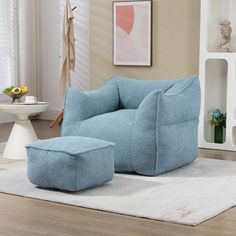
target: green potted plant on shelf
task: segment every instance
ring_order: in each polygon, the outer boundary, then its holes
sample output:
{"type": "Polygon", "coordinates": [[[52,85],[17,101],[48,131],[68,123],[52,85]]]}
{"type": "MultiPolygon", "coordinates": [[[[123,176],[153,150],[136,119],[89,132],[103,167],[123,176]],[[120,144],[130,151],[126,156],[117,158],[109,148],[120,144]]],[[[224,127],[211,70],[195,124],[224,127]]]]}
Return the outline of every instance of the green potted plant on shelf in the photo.
{"type": "Polygon", "coordinates": [[[226,128],[226,120],[227,114],[222,112],[220,109],[217,109],[212,112],[211,111],[210,117],[211,115],[211,120],[209,121],[210,125],[214,127],[214,142],[217,143],[222,144],[223,142],[223,129],[226,128]]]}

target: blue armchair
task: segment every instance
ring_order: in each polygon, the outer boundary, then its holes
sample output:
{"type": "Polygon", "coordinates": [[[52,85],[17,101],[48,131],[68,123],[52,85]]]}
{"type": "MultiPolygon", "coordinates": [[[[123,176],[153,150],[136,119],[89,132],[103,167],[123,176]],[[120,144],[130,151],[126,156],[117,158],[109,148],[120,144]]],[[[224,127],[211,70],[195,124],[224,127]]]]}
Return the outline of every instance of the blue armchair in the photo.
{"type": "Polygon", "coordinates": [[[66,93],[65,100],[64,120],[62,126],[62,136],[84,136],[106,140],[115,143],[115,168],[116,172],[135,172],[143,175],[154,176],[177,168],[190,163],[197,157],[198,149],[197,141],[200,106],[200,88],[198,76],[189,77],[181,80],[137,80],[116,76],[107,81],[102,87],[95,91],[82,92],[76,89],[68,89],[66,93]]]}

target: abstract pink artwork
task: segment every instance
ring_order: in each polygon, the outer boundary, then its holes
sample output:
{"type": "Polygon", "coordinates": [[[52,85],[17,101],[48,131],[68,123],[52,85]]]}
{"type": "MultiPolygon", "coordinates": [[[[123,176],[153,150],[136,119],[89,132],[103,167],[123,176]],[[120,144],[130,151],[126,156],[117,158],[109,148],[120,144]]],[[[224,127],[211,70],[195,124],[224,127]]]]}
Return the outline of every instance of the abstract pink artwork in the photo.
{"type": "Polygon", "coordinates": [[[140,1],[118,2],[113,2],[113,59],[114,65],[139,66],[151,66],[151,55],[152,21],[152,0],[148,0],[146,1],[140,1]]]}

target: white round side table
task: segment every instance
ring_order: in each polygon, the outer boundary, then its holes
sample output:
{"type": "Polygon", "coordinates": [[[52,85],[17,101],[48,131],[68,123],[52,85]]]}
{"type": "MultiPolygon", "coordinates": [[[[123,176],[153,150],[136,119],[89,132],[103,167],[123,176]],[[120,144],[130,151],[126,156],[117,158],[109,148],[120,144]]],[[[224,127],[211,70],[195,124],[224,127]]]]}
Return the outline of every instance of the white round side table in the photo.
{"type": "Polygon", "coordinates": [[[28,120],[29,115],[46,111],[48,108],[48,103],[40,103],[32,105],[16,104],[0,104],[0,111],[7,113],[14,114],[16,115],[16,120],[6,145],[2,157],[8,159],[25,159],[27,158],[27,154],[25,146],[37,140],[37,136],[36,135],[33,127],[29,119],[28,120]]]}

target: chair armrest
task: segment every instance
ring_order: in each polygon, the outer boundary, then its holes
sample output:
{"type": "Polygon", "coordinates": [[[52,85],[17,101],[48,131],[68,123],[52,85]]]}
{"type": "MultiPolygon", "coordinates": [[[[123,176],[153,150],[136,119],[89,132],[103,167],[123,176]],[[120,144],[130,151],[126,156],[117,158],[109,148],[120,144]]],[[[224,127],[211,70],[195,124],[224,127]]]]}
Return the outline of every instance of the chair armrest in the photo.
{"type": "Polygon", "coordinates": [[[70,88],[66,91],[65,100],[64,114],[64,118],[63,122],[68,123],[72,123],[82,121],[98,115],[114,111],[119,108],[119,95],[116,80],[111,79],[100,88],[99,89],[86,92],[78,91],[80,90],[70,88]]]}
{"type": "Polygon", "coordinates": [[[161,90],[156,90],[150,93],[142,102],[138,108],[133,132],[133,136],[131,156],[131,164],[137,173],[145,175],[156,175],[188,163],[194,159],[197,155],[197,131],[198,119],[200,111],[200,85],[197,77],[192,77],[176,82],[170,89],[165,92],[161,90]],[[176,156],[178,158],[172,158],[176,156]]]}
{"type": "Polygon", "coordinates": [[[160,124],[165,125],[169,125],[177,123],[180,123],[193,120],[199,118],[200,108],[201,93],[200,88],[200,84],[199,80],[197,76],[194,76],[180,81],[175,84],[169,89],[165,92],[160,100],[159,120],[160,124]]]}
{"type": "Polygon", "coordinates": [[[158,163],[157,158],[157,144],[158,124],[157,126],[158,119],[160,100],[163,95],[163,90],[157,89],[146,96],[138,108],[134,127],[133,132],[133,136],[131,156],[131,164],[135,171],[140,174],[147,175],[155,175],[156,167],[158,163]]]}
{"type": "Polygon", "coordinates": [[[200,99],[201,95],[199,79],[195,76],[177,82],[170,88],[165,92],[159,89],[152,92],[148,95],[146,97],[139,106],[137,116],[140,116],[145,119],[147,118],[151,119],[151,116],[161,124],[165,125],[179,123],[195,119],[198,119],[200,111],[200,99]]]}

